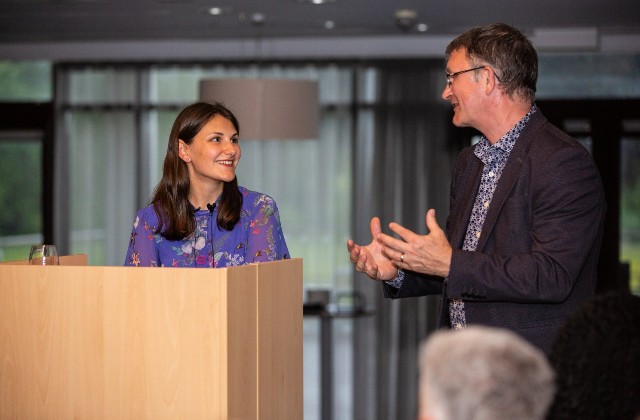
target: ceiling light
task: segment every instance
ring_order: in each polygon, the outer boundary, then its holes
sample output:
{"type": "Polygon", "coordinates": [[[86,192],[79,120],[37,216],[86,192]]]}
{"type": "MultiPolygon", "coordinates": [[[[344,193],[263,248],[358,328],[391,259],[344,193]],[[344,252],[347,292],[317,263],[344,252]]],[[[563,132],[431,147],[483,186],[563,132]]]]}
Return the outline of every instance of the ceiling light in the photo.
{"type": "Polygon", "coordinates": [[[222,8],[218,7],[212,7],[208,9],[207,8],[207,12],[212,15],[221,15],[222,13],[222,8]]]}
{"type": "Polygon", "coordinates": [[[251,23],[255,26],[259,26],[263,25],[266,21],[267,17],[264,13],[256,12],[258,13],[253,13],[251,16],[251,23]]]}
{"type": "Polygon", "coordinates": [[[419,23],[416,27],[417,31],[422,32],[426,32],[428,29],[428,25],[424,23],[419,23]]]}
{"type": "Polygon", "coordinates": [[[302,3],[307,3],[315,5],[317,5],[335,2],[337,0],[297,0],[297,2],[302,3]]]}
{"type": "Polygon", "coordinates": [[[418,16],[417,12],[413,10],[409,9],[398,9],[394,14],[396,24],[400,29],[404,30],[408,30],[412,29],[417,22],[418,16]]]}
{"type": "Polygon", "coordinates": [[[330,29],[334,29],[335,25],[336,24],[332,21],[330,20],[326,20],[324,24],[325,29],[332,30],[330,29]]]}

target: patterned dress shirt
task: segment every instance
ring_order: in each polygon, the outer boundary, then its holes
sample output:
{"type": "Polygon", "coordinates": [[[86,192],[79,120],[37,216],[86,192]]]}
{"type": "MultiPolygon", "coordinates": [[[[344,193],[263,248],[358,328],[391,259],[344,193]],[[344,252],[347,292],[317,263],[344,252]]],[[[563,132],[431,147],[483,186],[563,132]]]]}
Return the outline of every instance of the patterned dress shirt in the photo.
{"type": "MultiPolygon", "coordinates": [[[[481,181],[467,229],[462,249],[466,251],[475,251],[477,246],[491,201],[500,177],[516,141],[529,119],[538,108],[534,105],[530,111],[508,132],[493,146],[483,135],[473,152],[484,164],[481,181]]],[[[455,331],[465,328],[466,322],[463,299],[450,299],[449,311],[451,326],[455,331]]]]}

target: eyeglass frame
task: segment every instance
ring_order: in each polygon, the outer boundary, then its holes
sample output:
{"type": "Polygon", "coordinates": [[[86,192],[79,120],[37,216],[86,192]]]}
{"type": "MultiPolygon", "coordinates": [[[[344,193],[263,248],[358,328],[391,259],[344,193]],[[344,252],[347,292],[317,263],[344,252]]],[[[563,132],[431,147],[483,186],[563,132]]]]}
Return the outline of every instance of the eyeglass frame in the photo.
{"type": "MultiPolygon", "coordinates": [[[[446,79],[446,83],[448,87],[451,87],[454,78],[459,75],[462,74],[473,71],[489,67],[488,65],[483,65],[476,67],[472,68],[451,73],[447,73],[445,72],[446,79]]],[[[500,78],[496,75],[494,70],[494,74],[499,83],[500,82],[500,78]]]]}

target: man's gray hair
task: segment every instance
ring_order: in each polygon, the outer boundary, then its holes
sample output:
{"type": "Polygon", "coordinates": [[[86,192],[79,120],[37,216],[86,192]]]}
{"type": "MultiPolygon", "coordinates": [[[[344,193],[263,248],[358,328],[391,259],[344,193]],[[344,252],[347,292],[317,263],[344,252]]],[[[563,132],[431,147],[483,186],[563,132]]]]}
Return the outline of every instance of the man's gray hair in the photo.
{"type": "Polygon", "coordinates": [[[439,420],[497,420],[504,419],[537,420],[544,419],[555,392],[554,373],[543,352],[510,331],[490,327],[470,326],[461,331],[444,330],[433,333],[422,345],[420,351],[420,414],[439,420]]]}
{"type": "Polygon", "coordinates": [[[512,98],[515,94],[527,100],[532,104],[535,99],[538,70],[538,61],[537,52],[528,38],[521,32],[515,28],[502,23],[497,23],[473,28],[455,38],[446,48],[445,55],[448,60],[452,52],[462,49],[466,52],[467,57],[474,67],[488,65],[493,68],[500,81],[500,85],[506,95],[512,98]]]}

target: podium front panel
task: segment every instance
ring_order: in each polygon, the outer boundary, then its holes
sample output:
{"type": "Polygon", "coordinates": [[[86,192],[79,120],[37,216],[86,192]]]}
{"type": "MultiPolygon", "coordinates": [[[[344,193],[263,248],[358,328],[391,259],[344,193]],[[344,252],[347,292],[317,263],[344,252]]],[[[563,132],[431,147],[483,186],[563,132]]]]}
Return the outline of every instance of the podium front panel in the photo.
{"type": "Polygon", "coordinates": [[[89,418],[94,419],[239,419],[278,418],[266,413],[293,413],[282,418],[302,418],[302,260],[287,260],[278,262],[210,270],[203,269],[4,265],[0,266],[0,418],[41,419],[89,418]],[[269,408],[269,401],[275,401],[276,408],[269,408]]]}

